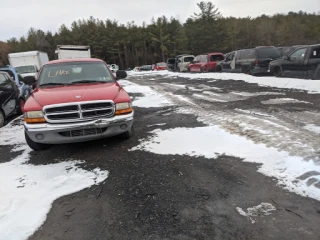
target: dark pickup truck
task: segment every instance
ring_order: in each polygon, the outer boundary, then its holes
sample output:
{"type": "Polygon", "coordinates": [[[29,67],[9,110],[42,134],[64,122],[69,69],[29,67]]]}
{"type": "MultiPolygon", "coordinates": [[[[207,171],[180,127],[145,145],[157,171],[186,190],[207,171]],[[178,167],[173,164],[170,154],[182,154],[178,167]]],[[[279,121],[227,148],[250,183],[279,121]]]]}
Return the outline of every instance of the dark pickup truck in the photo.
{"type": "Polygon", "coordinates": [[[309,79],[314,79],[320,80],[320,44],[316,44],[318,45],[313,45],[301,47],[297,49],[291,53],[287,56],[285,56],[281,59],[270,62],[269,66],[269,70],[274,76],[283,77],[291,77],[309,79]]]}

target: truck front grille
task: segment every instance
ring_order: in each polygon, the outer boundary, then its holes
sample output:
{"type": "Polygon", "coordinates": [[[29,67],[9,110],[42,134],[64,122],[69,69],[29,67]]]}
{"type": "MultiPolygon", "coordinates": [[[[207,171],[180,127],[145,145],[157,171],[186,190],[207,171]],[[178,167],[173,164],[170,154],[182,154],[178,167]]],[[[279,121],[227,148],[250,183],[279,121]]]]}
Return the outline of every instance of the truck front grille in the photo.
{"type": "Polygon", "coordinates": [[[113,101],[94,101],[90,102],[79,102],[63,104],[49,105],[44,107],[44,116],[49,123],[59,123],[68,122],[83,121],[93,119],[100,117],[110,117],[114,115],[115,107],[113,101]]]}
{"type": "Polygon", "coordinates": [[[82,129],[69,131],[59,132],[60,135],[64,137],[76,137],[92,135],[97,135],[101,134],[107,130],[107,128],[90,128],[86,129],[82,129]]]}

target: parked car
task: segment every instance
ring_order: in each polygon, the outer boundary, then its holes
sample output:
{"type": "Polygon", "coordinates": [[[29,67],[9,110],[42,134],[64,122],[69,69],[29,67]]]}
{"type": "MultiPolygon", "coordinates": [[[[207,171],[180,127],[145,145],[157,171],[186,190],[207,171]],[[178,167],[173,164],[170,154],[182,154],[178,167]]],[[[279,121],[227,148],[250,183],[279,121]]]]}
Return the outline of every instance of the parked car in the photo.
{"type": "Polygon", "coordinates": [[[23,104],[30,95],[32,91],[33,87],[32,85],[25,84],[22,76],[16,72],[16,71],[13,67],[9,66],[0,66],[0,71],[8,73],[8,74],[15,83],[17,86],[19,90],[19,99],[21,99],[21,104],[23,104]]]}
{"type": "Polygon", "coordinates": [[[157,71],[162,70],[166,70],[167,68],[166,63],[164,62],[158,62],[160,63],[156,63],[154,66],[154,70],[157,71]]]}
{"type": "Polygon", "coordinates": [[[177,60],[177,71],[180,72],[189,72],[189,64],[194,61],[195,57],[196,56],[190,55],[182,55],[184,56],[180,56],[177,60]]]}
{"type": "Polygon", "coordinates": [[[320,80],[320,44],[316,45],[312,45],[298,48],[289,55],[277,60],[270,62],[269,69],[272,74],[276,76],[296,77],[300,78],[311,79],[315,79],[320,80]]]}
{"type": "Polygon", "coordinates": [[[167,68],[169,71],[174,71],[175,69],[175,58],[168,58],[166,62],[167,68]]]}
{"type": "Polygon", "coordinates": [[[139,71],[152,71],[153,70],[152,65],[142,65],[139,69],[139,71]]]}
{"type": "Polygon", "coordinates": [[[281,47],[277,47],[277,48],[280,52],[280,56],[283,57],[283,56],[287,56],[296,49],[302,47],[306,45],[297,45],[295,46],[291,46],[281,47]]]}
{"type": "Polygon", "coordinates": [[[58,60],[49,62],[40,70],[36,88],[25,104],[24,125],[26,141],[30,148],[36,151],[47,149],[52,144],[59,144],[85,141],[120,135],[125,139],[131,138],[134,113],[129,95],[127,93],[116,80],[124,78],[128,75],[122,70],[116,71],[116,78],[107,66],[102,60],[91,58],[81,58],[77,59],[70,59],[58,60]]]}
{"type": "Polygon", "coordinates": [[[0,127],[4,127],[5,119],[17,112],[21,113],[20,103],[19,98],[19,90],[16,84],[9,75],[8,73],[1,71],[0,72],[0,127]]]}
{"type": "Polygon", "coordinates": [[[238,72],[245,73],[253,75],[262,74],[268,74],[269,63],[272,61],[280,58],[280,53],[278,49],[276,47],[272,46],[259,46],[261,47],[257,47],[250,49],[245,49],[236,51],[235,53],[234,68],[230,71],[234,72],[238,72]]]}
{"type": "Polygon", "coordinates": [[[236,52],[234,51],[226,54],[225,55],[225,59],[221,61],[219,61],[216,65],[216,72],[234,72],[235,66],[235,56],[236,52]]]}
{"type": "Polygon", "coordinates": [[[203,54],[196,56],[194,61],[191,63],[189,65],[190,72],[210,72],[215,71],[216,67],[216,64],[220,61],[224,59],[224,54],[220,53],[210,53],[208,54],[203,54]]]}

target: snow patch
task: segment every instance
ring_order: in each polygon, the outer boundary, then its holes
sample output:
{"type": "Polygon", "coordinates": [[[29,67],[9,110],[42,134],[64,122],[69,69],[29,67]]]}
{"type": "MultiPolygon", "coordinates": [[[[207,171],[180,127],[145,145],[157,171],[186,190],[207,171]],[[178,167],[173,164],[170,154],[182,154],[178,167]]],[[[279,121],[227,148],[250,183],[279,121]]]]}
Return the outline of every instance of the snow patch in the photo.
{"type": "Polygon", "coordinates": [[[0,129],[0,145],[14,145],[13,151],[22,151],[18,156],[11,161],[5,158],[8,162],[0,163],[0,239],[26,239],[32,235],[44,222],[53,202],[60,197],[74,193],[104,181],[108,176],[108,171],[104,171],[97,168],[91,171],[88,171],[80,168],[81,161],[66,161],[44,165],[34,165],[28,163],[31,150],[25,142],[24,135],[24,129],[22,123],[21,118],[10,123],[6,126],[0,129]]]}
{"type": "MultiPolygon", "coordinates": [[[[207,126],[209,127],[187,128],[177,128],[165,130],[156,130],[152,132],[152,136],[148,139],[143,139],[138,146],[134,147],[129,151],[142,150],[152,152],[158,154],[177,154],[182,155],[186,154],[192,156],[202,156],[208,158],[216,158],[223,154],[238,157],[247,162],[257,163],[261,164],[258,170],[259,172],[268,176],[277,178],[279,185],[281,185],[286,189],[299,194],[320,200],[320,188],[317,188],[314,184],[309,186],[307,183],[308,179],[300,179],[299,177],[309,172],[320,172],[320,166],[313,161],[305,161],[302,157],[290,156],[288,152],[279,151],[275,148],[269,148],[262,144],[256,144],[252,141],[240,136],[231,134],[216,126],[207,126]]],[[[320,176],[312,176],[319,182],[320,182],[320,176]]]]}
{"type": "Polygon", "coordinates": [[[312,104],[312,103],[304,101],[296,100],[298,99],[286,98],[278,98],[274,99],[270,99],[265,101],[261,101],[262,104],[267,104],[269,105],[278,104],[295,103],[301,103],[312,104]]]}
{"type": "Polygon", "coordinates": [[[241,215],[248,218],[251,222],[253,225],[256,221],[256,218],[270,215],[272,211],[276,211],[276,207],[269,203],[264,203],[264,202],[256,206],[249,208],[247,208],[247,212],[245,212],[242,208],[238,207],[236,207],[236,209],[240,215],[241,215]]]}
{"type": "Polygon", "coordinates": [[[160,107],[172,105],[172,103],[166,98],[162,95],[151,89],[151,87],[138,85],[126,80],[120,80],[119,83],[129,94],[132,93],[140,93],[144,96],[140,97],[140,96],[135,98],[133,102],[133,106],[141,107],[143,108],[160,107]]]}
{"type": "Polygon", "coordinates": [[[316,133],[320,134],[320,126],[317,126],[313,124],[307,124],[307,125],[303,127],[305,129],[316,133]]]}
{"type": "MultiPolygon", "coordinates": [[[[263,77],[258,77],[245,74],[233,73],[202,73],[198,74],[186,73],[180,73],[165,71],[161,71],[156,74],[168,77],[178,77],[191,79],[195,80],[210,79],[211,81],[216,80],[238,80],[257,84],[261,86],[265,86],[272,87],[290,89],[296,89],[308,91],[318,93],[320,93],[320,80],[311,80],[292,78],[263,77]]],[[[151,75],[156,73],[151,72],[145,73],[139,72],[134,75],[151,75]]]]}
{"type": "Polygon", "coordinates": [[[147,127],[159,126],[163,126],[167,124],[165,123],[161,123],[157,124],[147,125],[147,127]]]}

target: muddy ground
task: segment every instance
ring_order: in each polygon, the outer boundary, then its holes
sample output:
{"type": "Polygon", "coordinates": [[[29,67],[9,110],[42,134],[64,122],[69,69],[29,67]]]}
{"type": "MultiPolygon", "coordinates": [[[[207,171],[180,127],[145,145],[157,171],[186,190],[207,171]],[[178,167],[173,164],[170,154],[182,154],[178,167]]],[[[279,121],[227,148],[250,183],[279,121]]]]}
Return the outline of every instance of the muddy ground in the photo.
{"type": "MultiPolygon", "coordinates": [[[[309,149],[319,149],[319,134],[302,130],[306,123],[319,124],[320,94],[311,94],[301,91],[262,87],[240,81],[231,81],[190,80],[182,78],[171,79],[156,75],[152,82],[146,77],[132,77],[128,80],[139,84],[150,86],[170,99],[176,105],[157,108],[135,108],[135,135],[130,140],[124,141],[116,137],[97,141],[57,146],[42,152],[32,152],[30,163],[38,165],[71,159],[86,160],[85,168],[91,169],[99,167],[110,172],[109,177],[101,184],[55,201],[45,223],[30,239],[34,240],[53,239],[100,239],[272,239],[320,239],[320,202],[285,190],[278,185],[276,180],[265,176],[257,172],[258,165],[244,162],[239,158],[223,155],[216,159],[174,155],[159,155],[139,150],[135,151],[127,151],[139,144],[139,140],[150,136],[149,132],[157,128],[166,129],[178,127],[196,127],[208,124],[218,124],[229,132],[244,136],[258,143],[262,143],[288,151],[294,155],[301,155],[307,159],[317,157],[320,153],[309,149]],[[257,215],[254,223],[240,214],[235,207],[240,207],[245,210],[262,202],[269,203],[277,208],[271,215],[257,215]],[[275,98],[293,98],[308,103],[273,104],[271,105],[260,103],[275,98]],[[255,129],[262,128],[272,131],[277,130],[278,134],[264,135],[255,130],[243,128],[242,122],[255,129]],[[293,147],[293,142],[298,140],[306,144],[293,147]],[[188,98],[193,104],[176,97],[178,95],[188,98]],[[149,126],[157,123],[167,123],[162,126],[149,126]],[[185,111],[176,111],[182,107],[185,111]],[[199,121],[198,116],[204,120],[199,121]]],[[[2,148],[1,155],[9,156],[10,150],[2,148]]]]}

